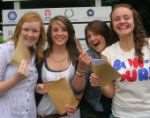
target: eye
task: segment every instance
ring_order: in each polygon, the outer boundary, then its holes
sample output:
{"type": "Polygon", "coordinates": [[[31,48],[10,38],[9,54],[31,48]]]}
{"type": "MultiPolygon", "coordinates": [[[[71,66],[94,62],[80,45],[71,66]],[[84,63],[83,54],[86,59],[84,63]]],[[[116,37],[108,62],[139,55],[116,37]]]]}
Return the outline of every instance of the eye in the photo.
{"type": "Polygon", "coordinates": [[[122,17],[126,20],[129,20],[130,18],[130,16],[126,15],[125,15],[122,17]]]}
{"type": "Polygon", "coordinates": [[[90,39],[91,37],[91,35],[89,34],[87,34],[87,38],[90,39]]]}
{"type": "Polygon", "coordinates": [[[37,29],[32,29],[33,34],[34,33],[37,33],[41,31],[37,29]]]}
{"type": "Polygon", "coordinates": [[[62,30],[63,32],[67,32],[67,28],[63,27],[62,30]]]}
{"type": "Polygon", "coordinates": [[[56,28],[52,28],[52,31],[57,32],[58,32],[59,29],[55,27],[56,28]]]}
{"type": "Polygon", "coordinates": [[[115,21],[119,21],[120,19],[120,17],[118,16],[116,17],[115,17],[111,20],[115,21]]]}
{"type": "Polygon", "coordinates": [[[28,31],[31,29],[27,28],[22,28],[22,30],[27,32],[28,31]]]}

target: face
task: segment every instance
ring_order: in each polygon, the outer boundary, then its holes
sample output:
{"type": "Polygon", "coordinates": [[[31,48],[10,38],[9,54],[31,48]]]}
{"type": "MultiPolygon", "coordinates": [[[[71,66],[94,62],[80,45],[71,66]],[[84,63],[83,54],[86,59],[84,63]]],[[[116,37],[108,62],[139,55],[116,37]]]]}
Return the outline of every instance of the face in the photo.
{"type": "Polygon", "coordinates": [[[25,22],[22,26],[21,33],[20,37],[23,39],[24,43],[27,47],[32,47],[38,42],[40,35],[40,25],[41,27],[40,22],[36,21],[32,21],[34,22],[25,22]]]}
{"type": "Polygon", "coordinates": [[[87,31],[87,34],[88,42],[90,46],[91,47],[97,51],[97,52],[101,52],[106,46],[106,44],[105,40],[103,36],[99,34],[97,34],[91,31],[87,31]]]}
{"type": "Polygon", "coordinates": [[[53,43],[55,45],[61,45],[59,46],[64,45],[67,43],[68,39],[69,35],[68,37],[68,32],[65,25],[61,22],[59,21],[55,22],[53,22],[51,32],[53,43]]]}
{"type": "Polygon", "coordinates": [[[130,9],[124,7],[121,7],[117,8],[113,11],[112,16],[112,23],[114,31],[121,37],[121,36],[125,36],[128,35],[133,34],[134,26],[134,20],[132,12],[130,9]]]}

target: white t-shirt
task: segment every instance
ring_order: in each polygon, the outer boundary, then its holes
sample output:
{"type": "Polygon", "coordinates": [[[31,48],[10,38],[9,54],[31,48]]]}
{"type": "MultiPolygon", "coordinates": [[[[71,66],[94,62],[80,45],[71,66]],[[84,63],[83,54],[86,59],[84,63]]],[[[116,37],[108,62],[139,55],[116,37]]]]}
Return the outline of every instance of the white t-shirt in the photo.
{"type": "Polygon", "coordinates": [[[144,55],[144,61],[138,61],[138,58],[134,56],[135,54],[135,50],[133,49],[127,52],[123,51],[120,47],[118,42],[110,46],[103,51],[102,54],[106,56],[111,65],[121,74],[121,78],[116,81],[116,88],[118,88],[118,92],[117,90],[113,99],[112,111],[114,116],[116,117],[123,118],[150,118],[150,49],[148,46],[144,46],[142,51],[144,55]]]}

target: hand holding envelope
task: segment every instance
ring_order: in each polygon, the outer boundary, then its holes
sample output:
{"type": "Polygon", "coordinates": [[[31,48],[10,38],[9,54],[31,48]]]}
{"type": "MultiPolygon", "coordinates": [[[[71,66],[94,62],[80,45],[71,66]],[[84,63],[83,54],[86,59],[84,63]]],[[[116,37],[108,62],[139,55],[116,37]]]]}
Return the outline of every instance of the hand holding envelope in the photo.
{"type": "Polygon", "coordinates": [[[46,87],[48,90],[48,94],[49,96],[52,100],[59,114],[63,114],[67,112],[66,110],[66,106],[69,105],[75,108],[76,108],[78,104],[78,100],[75,97],[72,90],[69,82],[64,78],[61,78],[63,79],[58,80],[45,83],[47,87],[46,87]]]}
{"type": "Polygon", "coordinates": [[[92,59],[92,64],[91,68],[92,66],[92,70],[101,80],[102,78],[101,85],[99,86],[104,86],[110,83],[114,80],[118,79],[120,76],[120,75],[108,62],[103,59],[92,59]]]}

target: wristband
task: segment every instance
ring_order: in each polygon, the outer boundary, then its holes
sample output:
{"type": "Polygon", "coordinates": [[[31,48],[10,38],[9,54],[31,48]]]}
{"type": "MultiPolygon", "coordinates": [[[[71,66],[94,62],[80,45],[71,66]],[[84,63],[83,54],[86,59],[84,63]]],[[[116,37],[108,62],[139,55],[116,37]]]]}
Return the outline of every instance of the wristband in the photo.
{"type": "Polygon", "coordinates": [[[83,72],[82,72],[76,71],[76,75],[80,77],[82,77],[86,74],[83,72]]]}

